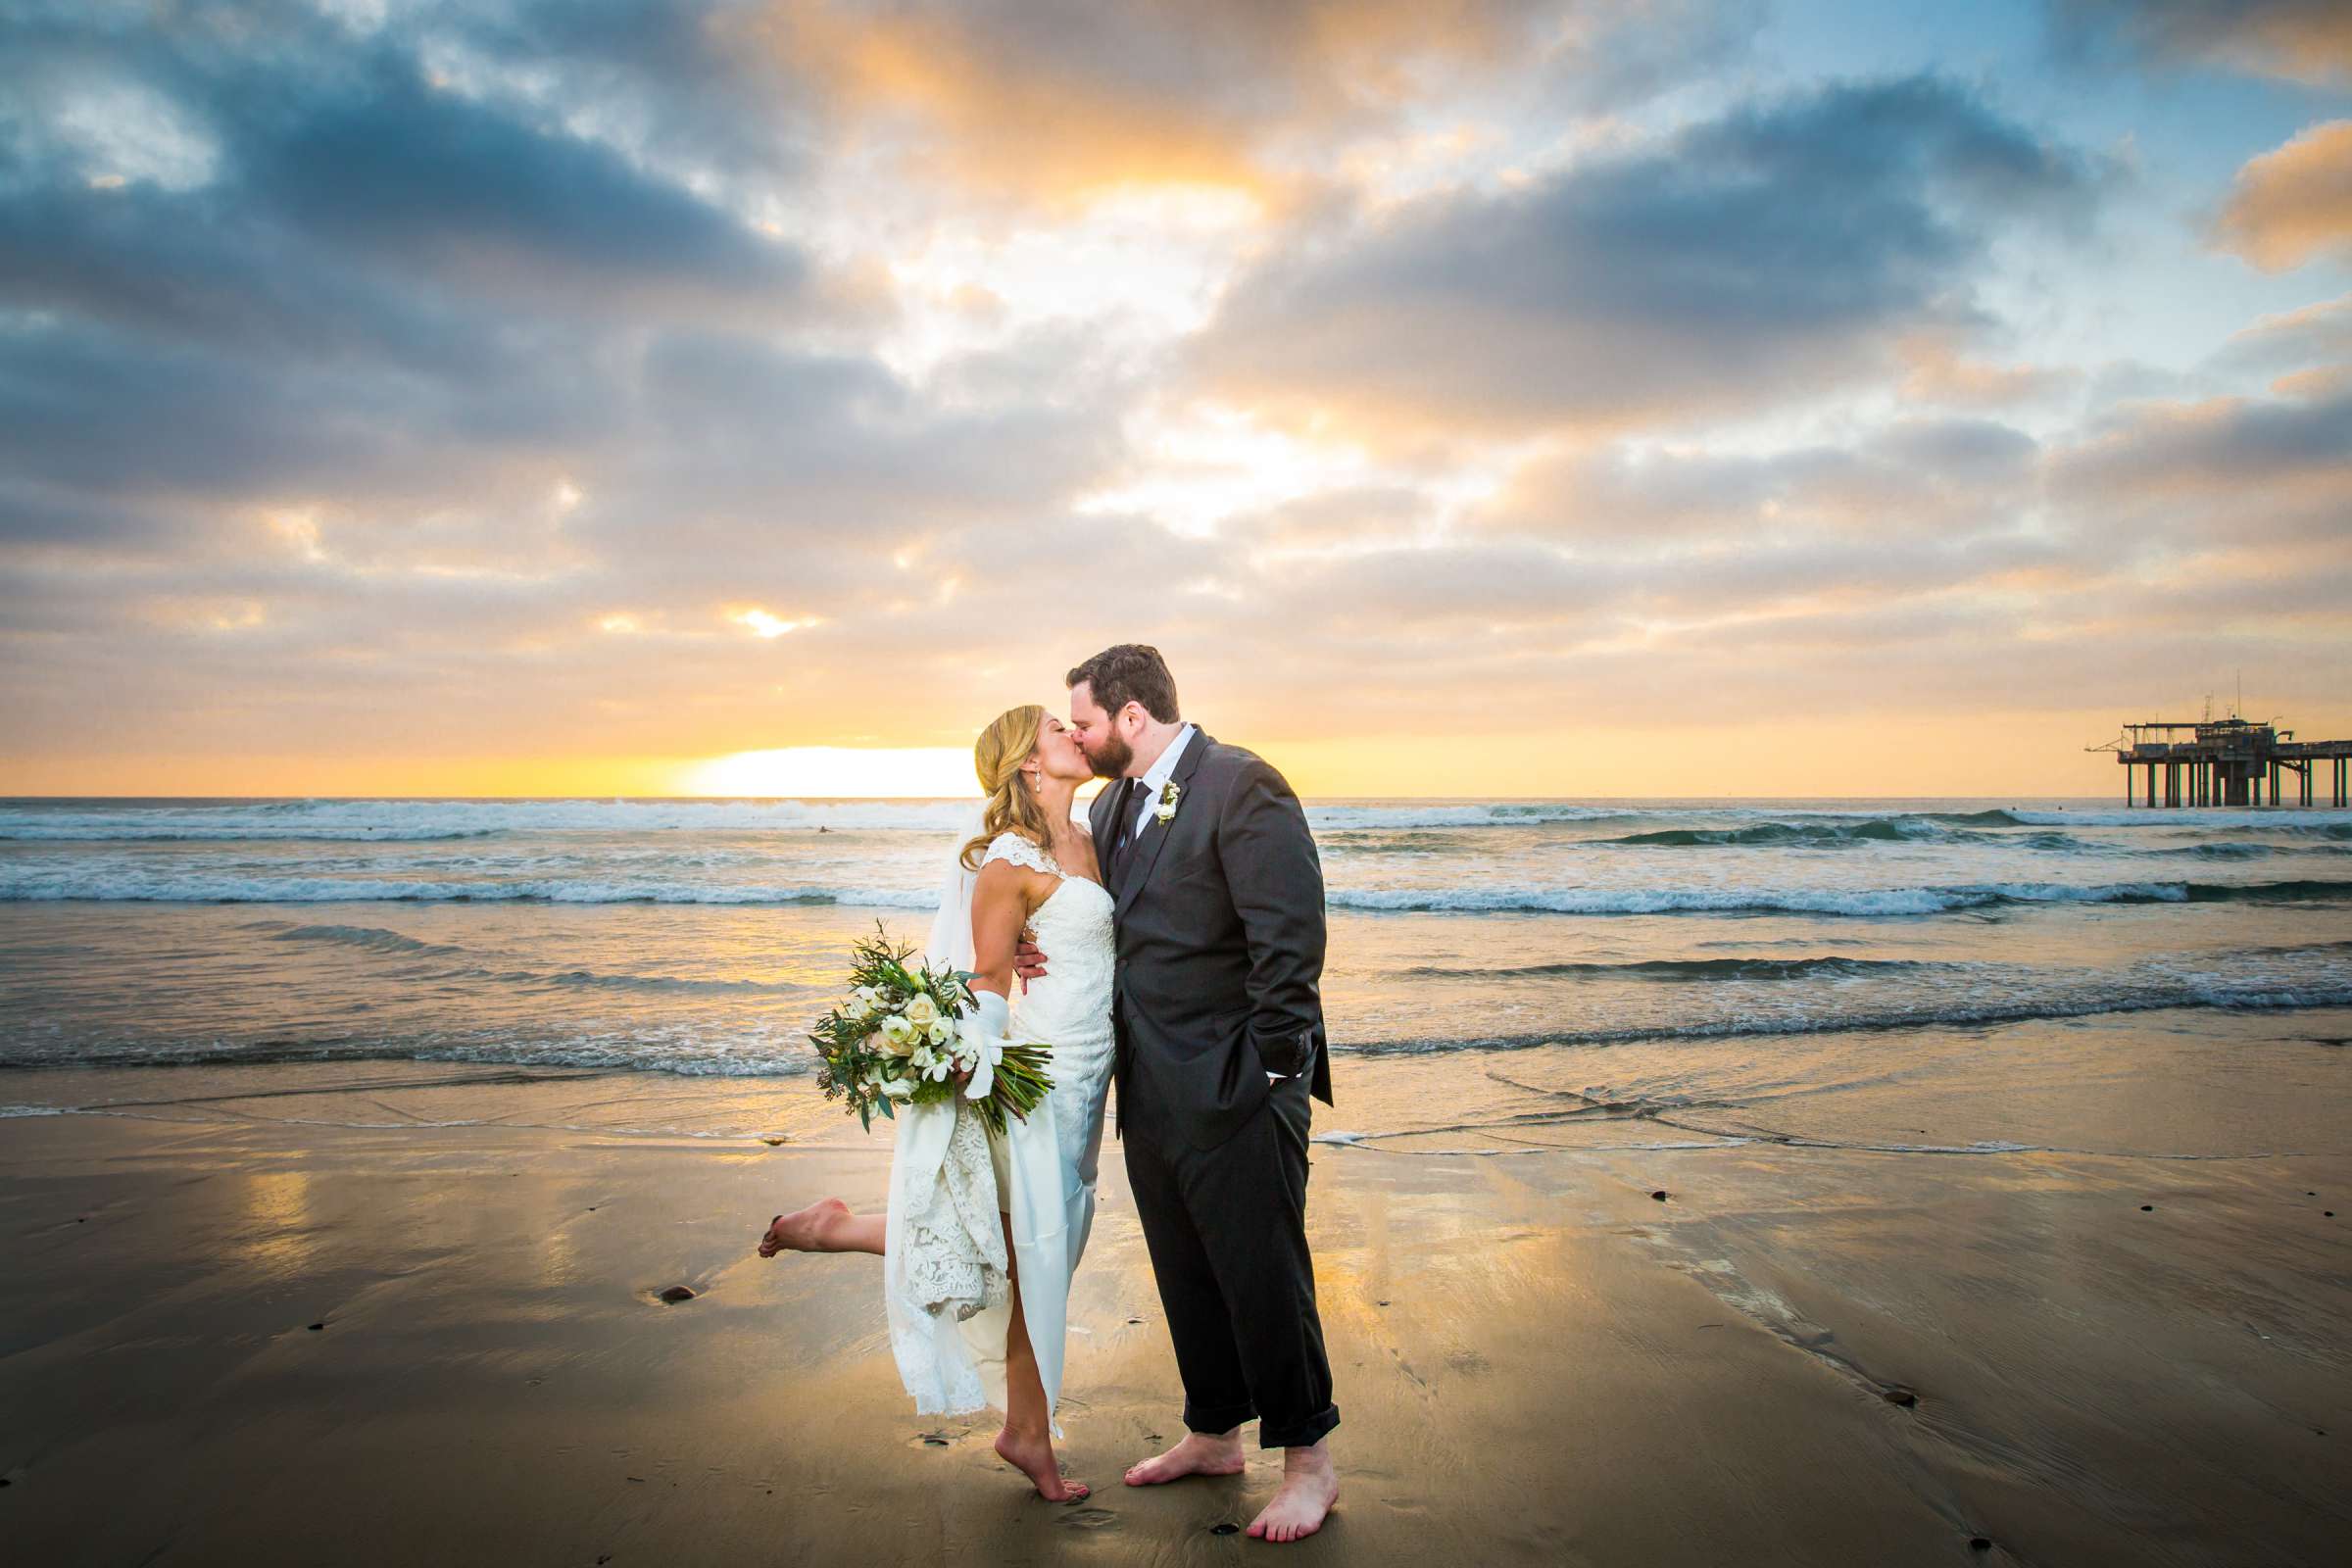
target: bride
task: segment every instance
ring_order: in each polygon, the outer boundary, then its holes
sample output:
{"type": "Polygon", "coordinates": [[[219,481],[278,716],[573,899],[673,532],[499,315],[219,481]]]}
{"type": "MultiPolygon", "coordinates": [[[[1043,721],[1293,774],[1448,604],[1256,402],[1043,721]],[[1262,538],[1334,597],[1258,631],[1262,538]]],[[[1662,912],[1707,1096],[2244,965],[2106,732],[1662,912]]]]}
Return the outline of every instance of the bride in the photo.
{"type": "Polygon", "coordinates": [[[977,832],[956,854],[926,954],[931,965],[967,971],[985,1035],[1050,1046],[1052,1090],[1026,1119],[1008,1119],[1002,1139],[961,1100],[899,1110],[888,1213],[858,1215],[836,1197],[776,1217],[759,1247],[762,1257],[784,1250],[881,1253],[894,1357],[919,1413],[963,1413],[994,1405],[1005,1414],[995,1447],[1051,1500],[1076,1500],[1091,1489],[1061,1477],[1054,1451],[1068,1285],[1091,1229],[1112,1045],[1112,900],[1101,883],[1090,834],[1071,818],[1075,790],[1094,775],[1074,733],[1040,706],[1010,709],[988,726],[975,745],[975,767],[985,795],[977,832]],[[1014,950],[1026,927],[1054,958],[1053,970],[1014,993],[1014,950]],[[997,1224],[978,1217],[993,1187],[997,1224]]]}

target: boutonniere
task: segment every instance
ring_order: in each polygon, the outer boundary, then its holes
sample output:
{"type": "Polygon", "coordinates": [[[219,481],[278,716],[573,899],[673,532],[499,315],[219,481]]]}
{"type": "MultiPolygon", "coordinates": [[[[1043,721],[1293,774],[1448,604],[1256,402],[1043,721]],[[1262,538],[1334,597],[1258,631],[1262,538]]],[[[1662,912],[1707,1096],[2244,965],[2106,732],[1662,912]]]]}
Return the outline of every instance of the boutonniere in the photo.
{"type": "Polygon", "coordinates": [[[1154,818],[1163,825],[1171,821],[1176,813],[1181,798],[1183,788],[1171,779],[1162,786],[1154,810],[1154,818]]]}

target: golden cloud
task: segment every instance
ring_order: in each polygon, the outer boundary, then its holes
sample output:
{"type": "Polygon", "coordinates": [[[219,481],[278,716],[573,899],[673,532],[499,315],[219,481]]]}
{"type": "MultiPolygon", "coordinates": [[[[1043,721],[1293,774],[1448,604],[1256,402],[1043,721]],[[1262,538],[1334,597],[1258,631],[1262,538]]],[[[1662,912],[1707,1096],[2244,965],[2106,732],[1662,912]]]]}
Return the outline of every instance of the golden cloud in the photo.
{"type": "Polygon", "coordinates": [[[1462,74],[1519,62],[1529,5],[1517,0],[1323,0],[1307,5],[1268,5],[1259,0],[1160,0],[1110,7],[919,6],[868,12],[833,0],[775,0],[734,26],[817,92],[865,145],[902,143],[907,172],[1004,197],[1069,209],[1124,187],[1186,186],[1235,189],[1275,210],[1298,195],[1301,177],[1281,168],[1281,141],[1371,125],[1462,74]]]}
{"type": "Polygon", "coordinates": [[[2215,224],[2214,243],[2269,272],[2299,267],[2322,252],[2352,260],[2352,120],[2336,120],[2309,127],[2279,148],[2250,160],[2238,171],[2229,202],[2215,224]]]}
{"type": "Polygon", "coordinates": [[[1917,333],[1898,341],[1893,348],[1905,370],[1897,395],[1907,402],[1977,408],[1997,408],[2027,402],[2079,382],[2080,373],[2063,368],[2048,368],[2027,363],[1999,365],[1964,356],[1947,333],[1917,333]]]}

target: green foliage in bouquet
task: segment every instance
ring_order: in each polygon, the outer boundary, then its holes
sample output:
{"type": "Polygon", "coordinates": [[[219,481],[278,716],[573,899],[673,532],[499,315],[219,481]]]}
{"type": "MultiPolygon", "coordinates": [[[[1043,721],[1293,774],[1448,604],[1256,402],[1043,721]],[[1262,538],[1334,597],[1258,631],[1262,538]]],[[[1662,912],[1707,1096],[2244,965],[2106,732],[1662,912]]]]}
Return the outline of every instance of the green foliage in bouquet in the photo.
{"type": "MultiPolygon", "coordinates": [[[[894,1120],[896,1105],[945,1102],[958,1098],[985,1050],[969,1015],[976,1011],[967,971],[935,971],[915,957],[913,945],[894,946],[878,923],[876,936],[854,944],[849,997],[820,1019],[809,1036],[822,1064],[817,1084],[827,1099],[839,1097],[869,1132],[874,1112],[894,1120]]],[[[1007,1114],[1024,1120],[1052,1087],[1049,1050],[1034,1044],[1006,1044],[995,1053],[988,1094],[969,1102],[997,1136],[1004,1135],[1007,1114]]]]}

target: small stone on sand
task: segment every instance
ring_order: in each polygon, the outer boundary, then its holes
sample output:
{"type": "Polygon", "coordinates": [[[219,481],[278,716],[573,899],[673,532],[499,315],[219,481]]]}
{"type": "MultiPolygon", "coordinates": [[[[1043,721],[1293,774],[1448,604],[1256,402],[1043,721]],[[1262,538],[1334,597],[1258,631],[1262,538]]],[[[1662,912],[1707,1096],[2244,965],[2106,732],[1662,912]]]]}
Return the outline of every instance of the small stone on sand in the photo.
{"type": "Polygon", "coordinates": [[[1989,1539],[1982,1537],[1972,1537],[1968,1544],[1972,1550],[1984,1551],[1991,1549],[1992,1544],[1989,1539]]]}
{"type": "Polygon", "coordinates": [[[660,1292],[660,1299],[667,1303],[681,1302],[695,1298],[696,1294],[692,1289],[682,1285],[674,1285],[660,1292]]]}
{"type": "Polygon", "coordinates": [[[322,1331],[325,1326],[324,1321],[311,1323],[307,1328],[311,1331],[322,1331]]]}
{"type": "Polygon", "coordinates": [[[1649,1195],[1654,1200],[1665,1201],[1668,1197],[1668,1193],[1664,1190],[1654,1190],[1649,1195]]]}
{"type": "Polygon", "coordinates": [[[769,1147],[775,1147],[783,1145],[788,1141],[786,1137],[781,1135],[763,1135],[760,1140],[764,1144],[769,1147]]]}
{"type": "Polygon", "coordinates": [[[1219,1536],[1227,1536],[1238,1533],[1241,1527],[1229,1522],[1218,1524],[1212,1527],[1210,1533],[1219,1536]]]}
{"type": "Polygon", "coordinates": [[[2144,1212],[2148,1212],[2153,1211],[2153,1205],[2149,1204],[2142,1204],[2139,1209],[2144,1212]]]}
{"type": "Polygon", "coordinates": [[[1901,1385],[1889,1385],[1882,1390],[1883,1397],[1891,1403],[1904,1407],[1914,1407],[1917,1402],[1917,1395],[1912,1389],[1901,1385]]]}

